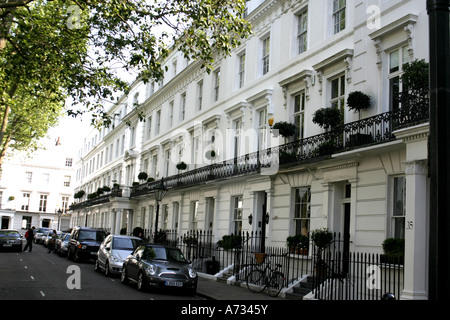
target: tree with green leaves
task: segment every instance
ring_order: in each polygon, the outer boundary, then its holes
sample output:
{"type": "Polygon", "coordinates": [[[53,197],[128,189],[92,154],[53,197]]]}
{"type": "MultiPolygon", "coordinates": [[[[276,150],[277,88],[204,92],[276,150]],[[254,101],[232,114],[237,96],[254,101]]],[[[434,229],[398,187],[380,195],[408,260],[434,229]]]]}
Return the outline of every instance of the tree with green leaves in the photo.
{"type": "Polygon", "coordinates": [[[35,140],[43,137],[49,128],[57,124],[59,118],[64,112],[76,116],[87,112],[92,115],[92,124],[108,126],[112,122],[107,113],[108,107],[115,102],[120,95],[128,93],[128,83],[117,70],[135,71],[137,78],[144,82],[161,80],[165,71],[163,62],[171,50],[180,50],[187,59],[201,61],[204,68],[209,72],[216,57],[229,54],[251,31],[250,25],[244,18],[245,0],[167,0],[163,1],[135,0],[113,0],[109,1],[87,0],[0,0],[0,166],[8,150],[25,150],[36,147],[35,140]],[[72,105],[64,105],[68,98],[72,101],[72,105]]]}

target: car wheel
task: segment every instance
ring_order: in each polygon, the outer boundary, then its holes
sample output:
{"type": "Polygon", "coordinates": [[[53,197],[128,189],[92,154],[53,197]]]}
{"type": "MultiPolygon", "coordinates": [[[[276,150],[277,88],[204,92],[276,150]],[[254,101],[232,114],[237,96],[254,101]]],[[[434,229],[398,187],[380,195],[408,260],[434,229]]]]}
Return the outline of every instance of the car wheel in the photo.
{"type": "Polygon", "coordinates": [[[140,271],[138,275],[137,288],[140,291],[146,291],[147,287],[146,277],[142,271],[140,271]]]}
{"type": "Polygon", "coordinates": [[[80,262],[80,258],[76,250],[73,254],[73,260],[76,262],[80,262]]]}
{"type": "Polygon", "coordinates": [[[128,283],[128,278],[125,266],[124,265],[122,270],[121,277],[121,282],[124,284],[128,283]]]}
{"type": "Polygon", "coordinates": [[[104,269],[104,274],[107,278],[108,277],[110,276],[110,272],[109,265],[108,261],[106,261],[104,269]]]}

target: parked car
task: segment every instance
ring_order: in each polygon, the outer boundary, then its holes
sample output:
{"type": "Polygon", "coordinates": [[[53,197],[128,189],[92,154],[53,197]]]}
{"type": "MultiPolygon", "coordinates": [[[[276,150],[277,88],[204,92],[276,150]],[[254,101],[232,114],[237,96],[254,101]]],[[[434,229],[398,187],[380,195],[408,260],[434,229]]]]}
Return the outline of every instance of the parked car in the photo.
{"type": "Polygon", "coordinates": [[[0,250],[11,250],[21,252],[22,250],[22,239],[20,234],[19,231],[8,229],[1,229],[0,232],[0,250]]]}
{"type": "Polygon", "coordinates": [[[87,227],[75,227],[72,231],[70,239],[68,243],[68,249],[67,258],[75,261],[95,259],[97,258],[97,253],[101,244],[106,237],[106,233],[104,229],[91,228],[87,227]]]}
{"type": "Polygon", "coordinates": [[[64,233],[58,238],[57,238],[55,246],[55,253],[59,255],[60,256],[67,256],[68,243],[70,239],[70,233],[64,233]]]}
{"type": "Polygon", "coordinates": [[[95,271],[99,271],[104,270],[105,276],[109,276],[111,274],[120,274],[122,271],[123,262],[127,256],[131,254],[142,242],[142,239],[138,237],[121,235],[110,235],[105,238],[98,251],[97,258],[95,265],[95,271]]]}
{"type": "MultiPolygon", "coordinates": [[[[47,231],[42,238],[43,243],[44,247],[48,247],[49,240],[52,238],[53,233],[53,229],[47,231]]],[[[57,235],[58,238],[62,233],[61,231],[56,231],[57,235]]]]}
{"type": "Polygon", "coordinates": [[[138,290],[144,290],[151,287],[160,288],[176,288],[183,289],[193,294],[196,292],[198,279],[198,275],[188,260],[185,259],[180,249],[161,245],[152,244],[140,245],[131,255],[125,259],[121,275],[121,282],[125,284],[130,280],[136,283],[138,290]]]}
{"type": "Polygon", "coordinates": [[[42,227],[38,227],[40,228],[36,228],[34,232],[34,237],[33,242],[37,244],[41,244],[43,243],[42,241],[43,235],[47,232],[51,230],[50,228],[42,227]]]}

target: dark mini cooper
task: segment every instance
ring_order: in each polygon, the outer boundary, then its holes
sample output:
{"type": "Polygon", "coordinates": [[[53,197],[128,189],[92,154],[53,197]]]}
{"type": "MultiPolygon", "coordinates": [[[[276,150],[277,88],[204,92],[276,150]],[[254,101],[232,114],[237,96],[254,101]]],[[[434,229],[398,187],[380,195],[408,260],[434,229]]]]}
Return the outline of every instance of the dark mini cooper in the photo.
{"type": "Polygon", "coordinates": [[[121,279],[122,283],[126,283],[130,280],[137,283],[138,290],[144,290],[148,288],[178,288],[183,289],[192,294],[195,294],[197,287],[198,277],[196,272],[188,260],[185,259],[180,249],[161,245],[152,244],[140,245],[131,255],[125,259],[122,270],[121,279]]]}

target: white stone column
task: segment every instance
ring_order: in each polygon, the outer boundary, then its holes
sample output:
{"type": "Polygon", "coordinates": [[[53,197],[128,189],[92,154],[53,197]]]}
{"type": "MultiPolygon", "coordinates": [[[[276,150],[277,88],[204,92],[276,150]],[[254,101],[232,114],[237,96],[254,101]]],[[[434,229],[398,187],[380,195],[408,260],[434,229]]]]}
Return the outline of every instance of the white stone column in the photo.
{"type": "Polygon", "coordinates": [[[399,130],[393,133],[398,139],[402,139],[406,146],[405,176],[406,182],[405,243],[404,268],[404,289],[400,298],[404,300],[419,300],[428,298],[428,259],[429,227],[427,218],[429,213],[427,165],[427,158],[428,154],[427,141],[429,129],[427,123],[399,130]]]}
{"type": "Polygon", "coordinates": [[[115,226],[114,234],[117,235],[121,234],[120,233],[120,230],[122,225],[122,221],[123,209],[116,209],[115,226]]]}
{"type": "Polygon", "coordinates": [[[428,226],[427,222],[428,206],[427,177],[427,168],[425,159],[415,161],[407,161],[405,170],[406,180],[406,204],[405,227],[405,243],[404,270],[404,289],[402,293],[401,299],[427,299],[427,278],[427,268],[428,252],[427,248],[428,238],[428,226]]]}

